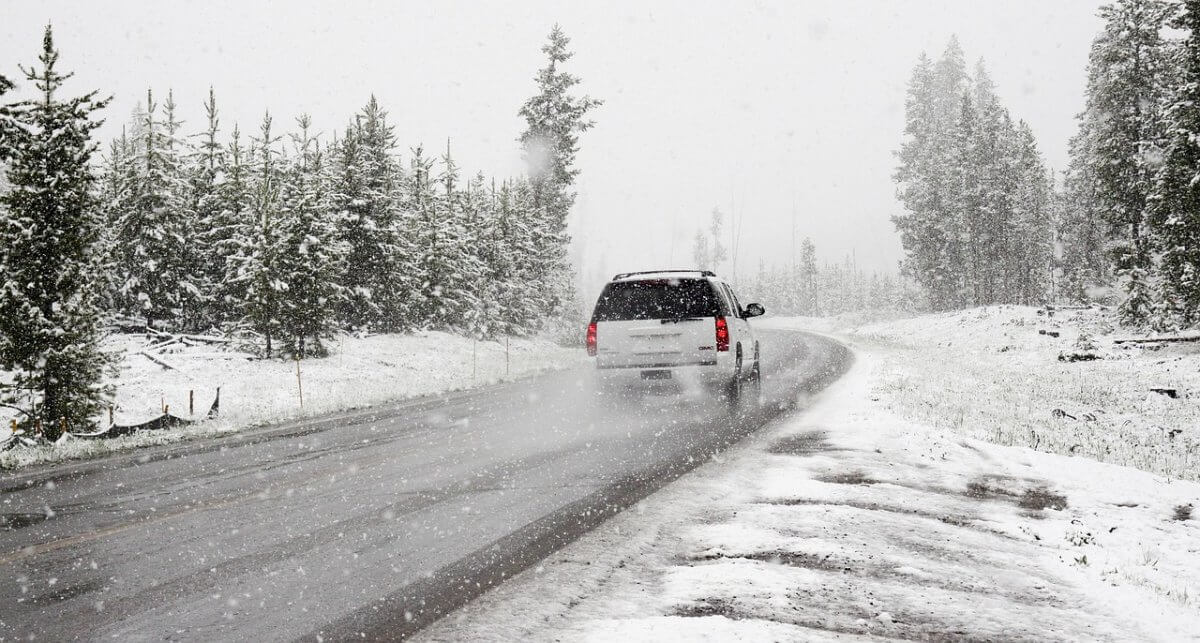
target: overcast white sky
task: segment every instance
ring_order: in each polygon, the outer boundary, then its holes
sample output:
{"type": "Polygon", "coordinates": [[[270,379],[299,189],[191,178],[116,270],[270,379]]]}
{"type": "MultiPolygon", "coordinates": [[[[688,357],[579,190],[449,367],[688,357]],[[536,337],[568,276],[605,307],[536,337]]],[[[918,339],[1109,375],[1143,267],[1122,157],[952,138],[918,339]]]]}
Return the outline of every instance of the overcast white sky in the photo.
{"type": "Polygon", "coordinates": [[[957,34],[971,62],[983,56],[1002,97],[1015,116],[1030,121],[1049,164],[1062,169],[1082,96],[1088,47],[1099,26],[1095,0],[708,2],[555,2],[4,2],[0,31],[0,72],[11,76],[37,56],[42,25],[52,21],[64,68],[78,72],[72,90],[99,88],[114,95],[103,136],[113,136],[149,86],[162,93],[172,87],[189,126],[199,128],[207,87],[215,86],[225,125],[253,129],[266,109],[284,123],[307,111],[326,134],[341,127],[373,92],[390,112],[403,145],[442,149],[448,136],[464,169],[500,176],[520,174],[518,107],[533,90],[532,76],[543,61],[539,49],[552,24],[559,22],[573,41],[572,71],[583,78],[583,90],[607,102],[594,116],[598,126],[582,138],[576,236],[582,243],[584,273],[600,276],[619,270],[690,264],[691,237],[715,205],[745,217],[738,272],[744,274],[760,261],[786,262],[791,254],[793,202],[798,235],[812,237],[823,261],[839,261],[851,252],[866,269],[894,270],[901,249],[888,218],[898,210],[890,177],[903,124],[905,86],[920,51],[939,55],[951,34],[957,34]]]}

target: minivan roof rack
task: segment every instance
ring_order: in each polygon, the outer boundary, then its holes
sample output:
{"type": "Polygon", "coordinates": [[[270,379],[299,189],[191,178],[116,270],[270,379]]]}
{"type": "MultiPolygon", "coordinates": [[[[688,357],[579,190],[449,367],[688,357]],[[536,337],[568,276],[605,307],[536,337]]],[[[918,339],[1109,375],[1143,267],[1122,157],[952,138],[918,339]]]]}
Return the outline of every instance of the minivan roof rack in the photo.
{"type": "Polygon", "coordinates": [[[668,273],[697,273],[704,277],[717,277],[713,271],[707,270],[668,269],[666,270],[656,270],[621,273],[616,274],[612,279],[613,281],[637,275],[653,274],[668,273]]]}

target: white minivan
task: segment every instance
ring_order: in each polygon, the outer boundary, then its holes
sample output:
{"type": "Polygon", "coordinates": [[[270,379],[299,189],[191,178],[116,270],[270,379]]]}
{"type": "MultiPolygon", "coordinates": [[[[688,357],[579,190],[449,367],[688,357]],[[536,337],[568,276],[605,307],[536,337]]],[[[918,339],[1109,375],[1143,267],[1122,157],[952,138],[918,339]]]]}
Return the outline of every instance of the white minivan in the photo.
{"type": "Polygon", "coordinates": [[[684,387],[717,386],[734,404],[741,400],[746,385],[758,392],[760,385],[760,347],[748,319],[765,313],[761,305],[754,303],[741,307],[732,289],[711,271],[672,270],[617,274],[604,288],[596,304],[587,332],[587,352],[595,357],[601,390],[636,384],[674,380],[684,387]]]}

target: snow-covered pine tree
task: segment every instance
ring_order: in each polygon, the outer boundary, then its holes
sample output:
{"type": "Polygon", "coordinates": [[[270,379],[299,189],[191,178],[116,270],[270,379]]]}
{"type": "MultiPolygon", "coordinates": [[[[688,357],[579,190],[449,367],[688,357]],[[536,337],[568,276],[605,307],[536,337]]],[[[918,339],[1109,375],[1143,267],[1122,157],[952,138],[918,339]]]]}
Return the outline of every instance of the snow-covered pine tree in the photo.
{"type": "Polygon", "coordinates": [[[432,175],[435,160],[426,156],[422,145],[412,149],[408,172],[405,178],[405,194],[406,204],[413,216],[414,256],[415,267],[412,273],[416,278],[417,285],[411,305],[411,312],[415,323],[423,326],[431,324],[441,303],[441,270],[445,268],[441,258],[442,254],[443,234],[437,223],[437,211],[435,190],[432,175]]]}
{"type": "Polygon", "coordinates": [[[429,253],[423,256],[424,281],[429,284],[426,288],[426,301],[433,302],[427,322],[432,327],[446,329],[460,329],[465,318],[477,303],[470,287],[471,275],[480,274],[479,259],[475,254],[465,226],[465,195],[458,189],[459,171],[448,146],[442,158],[442,171],[437,180],[440,185],[433,191],[432,216],[433,231],[437,242],[428,246],[429,253]]]}
{"type": "Polygon", "coordinates": [[[1017,124],[1014,155],[1015,189],[1013,196],[1013,222],[1006,251],[1011,273],[1010,291],[1004,302],[1026,305],[1040,304],[1048,299],[1051,267],[1054,249],[1052,244],[1053,190],[1051,177],[1042,160],[1031,128],[1024,120],[1017,124]]]}
{"type": "Polygon", "coordinates": [[[226,208],[220,192],[220,183],[224,180],[225,150],[218,138],[220,127],[219,116],[214,90],[210,86],[208,98],[204,103],[206,126],[203,132],[195,136],[198,142],[188,163],[188,175],[190,186],[191,206],[195,219],[195,229],[192,235],[192,245],[195,262],[195,279],[203,307],[194,324],[200,326],[217,324],[230,318],[221,301],[222,286],[225,276],[225,255],[222,250],[231,231],[230,222],[225,221],[226,208]]]}
{"type": "Polygon", "coordinates": [[[703,270],[708,270],[712,269],[712,253],[708,236],[703,229],[698,229],[694,237],[693,248],[693,260],[697,268],[703,270]]]}
{"type": "Polygon", "coordinates": [[[981,245],[983,241],[985,216],[984,189],[982,171],[979,127],[977,114],[970,92],[962,92],[960,96],[960,115],[952,131],[950,162],[947,168],[946,198],[947,210],[939,225],[946,239],[945,259],[951,261],[952,270],[945,275],[949,283],[942,282],[943,293],[954,308],[983,304],[982,277],[986,270],[981,245]]]}
{"type": "Polygon", "coordinates": [[[1171,49],[1161,33],[1176,10],[1176,3],[1159,0],[1117,0],[1099,10],[1106,27],[1094,41],[1089,58],[1086,107],[1079,118],[1090,141],[1076,149],[1089,155],[1078,160],[1094,180],[1093,198],[1101,217],[1107,223],[1110,254],[1116,274],[1124,283],[1127,303],[1119,308],[1124,323],[1142,323],[1147,313],[1145,276],[1152,268],[1151,245],[1146,224],[1148,200],[1161,157],[1164,133],[1162,107],[1166,100],[1171,49]]]}
{"type": "Polygon", "coordinates": [[[899,185],[899,196],[906,212],[893,218],[906,253],[904,269],[926,292],[933,310],[946,310],[962,305],[965,264],[960,248],[963,235],[954,202],[957,194],[950,171],[954,166],[954,136],[962,116],[962,99],[967,80],[961,48],[953,38],[936,65],[922,54],[910,80],[906,105],[905,138],[897,155],[900,163],[894,176],[899,185]]]}
{"type": "Polygon", "coordinates": [[[801,246],[800,262],[798,267],[799,273],[799,279],[796,283],[800,293],[798,300],[799,306],[798,310],[799,314],[811,316],[823,316],[821,302],[817,291],[818,281],[818,268],[815,245],[810,238],[805,237],[801,246]]]}
{"type": "Polygon", "coordinates": [[[495,218],[500,235],[497,241],[498,256],[494,274],[499,286],[502,311],[500,333],[522,335],[537,329],[538,322],[544,315],[549,298],[535,278],[534,256],[537,251],[532,228],[534,224],[532,191],[527,180],[504,181],[498,194],[495,218]]]}
{"type": "Polygon", "coordinates": [[[1171,25],[1187,32],[1179,54],[1179,77],[1175,96],[1167,111],[1167,133],[1163,161],[1158,173],[1151,211],[1151,221],[1161,242],[1162,304],[1165,313],[1188,327],[1200,322],[1200,184],[1197,180],[1197,169],[1200,165],[1200,0],[1185,0],[1182,13],[1171,25]]]}
{"type": "Polygon", "coordinates": [[[119,271],[120,261],[116,254],[121,208],[127,197],[127,192],[130,187],[131,166],[135,161],[134,148],[123,127],[121,136],[111,141],[108,153],[104,156],[99,175],[98,207],[104,221],[99,244],[99,278],[101,285],[101,308],[109,312],[121,310],[119,271]]]}
{"type": "Polygon", "coordinates": [[[1079,115],[1079,131],[1069,142],[1069,165],[1062,178],[1062,188],[1057,197],[1057,213],[1055,229],[1058,246],[1056,258],[1062,272],[1059,293],[1069,301],[1080,302],[1086,301],[1088,289],[1110,283],[1112,275],[1111,265],[1106,254],[1106,246],[1111,233],[1102,215],[1096,192],[1097,186],[1094,169],[1096,132],[1099,115],[1085,111],[1079,115]]]}
{"type": "Polygon", "coordinates": [[[241,275],[244,259],[248,254],[248,244],[256,228],[252,206],[250,156],[248,150],[242,145],[240,128],[235,124],[229,143],[225,147],[225,153],[218,158],[215,217],[209,225],[203,242],[214,278],[220,274],[220,279],[212,284],[213,295],[210,299],[210,307],[217,322],[224,324],[241,322],[246,306],[246,284],[241,275]]]}
{"type": "Polygon", "coordinates": [[[103,407],[109,392],[102,386],[106,360],[99,349],[102,327],[98,273],[98,246],[102,221],[95,195],[96,178],[89,162],[96,149],[90,134],[102,123],[93,116],[108,103],[94,92],[70,99],[59,98],[63,82],[72,75],[57,71],[59,53],[54,47],[51,27],[46,26],[39,68],[24,70],[26,78],[39,89],[39,98],[7,106],[5,118],[13,118],[18,126],[7,128],[4,137],[9,154],[7,176],[12,189],[0,196],[0,264],[5,280],[0,292],[0,360],[14,375],[13,387],[4,393],[8,403],[22,404],[32,392],[36,403],[22,419],[22,424],[40,423],[49,438],[56,438],[61,427],[82,428],[91,424],[103,407]]]}
{"type": "Polygon", "coordinates": [[[1018,258],[1025,246],[1015,241],[1014,199],[1018,180],[1016,165],[1016,134],[1009,113],[1000,103],[984,64],[981,59],[977,65],[972,89],[976,121],[971,162],[978,177],[979,209],[973,212],[963,212],[963,216],[973,249],[970,277],[975,295],[972,304],[977,305],[1012,302],[1015,298],[1015,280],[1018,258]]]}
{"type": "Polygon", "coordinates": [[[727,257],[727,251],[722,241],[722,230],[724,222],[724,216],[718,207],[712,209],[707,227],[698,229],[694,238],[693,253],[693,259],[698,269],[716,271],[720,269],[720,265],[727,257]]]}
{"type": "Polygon", "coordinates": [[[556,24],[542,50],[548,58],[547,65],[536,74],[537,93],[523,104],[518,114],[526,121],[526,128],[519,139],[527,166],[534,208],[543,229],[536,229],[541,281],[546,287],[553,288],[549,311],[566,311],[574,300],[574,296],[567,256],[567,219],[576,197],[573,186],[580,170],[575,166],[579,135],[594,126],[587,114],[603,103],[588,96],[577,97],[572,92],[581,79],[560,69],[573,55],[568,48],[570,40],[556,24]]]}
{"type": "Polygon", "coordinates": [[[494,258],[499,249],[495,244],[496,238],[492,226],[493,218],[491,196],[486,185],[486,180],[482,173],[478,173],[467,182],[466,190],[461,199],[463,238],[463,245],[471,260],[469,265],[461,267],[462,283],[470,298],[470,308],[464,312],[459,327],[471,337],[480,338],[491,337],[495,332],[500,315],[497,306],[497,287],[492,283],[494,258]]]}
{"type": "Polygon", "coordinates": [[[296,119],[300,131],[292,136],[295,153],[282,177],[279,200],[280,239],[276,273],[281,286],[276,292],[278,299],[279,336],[285,351],[293,352],[299,358],[325,355],[321,340],[331,335],[336,328],[336,309],[339,291],[337,280],[343,270],[341,263],[343,253],[336,239],[336,231],[324,185],[324,157],[318,143],[310,132],[311,118],[306,114],[296,119]]]}
{"type": "Polygon", "coordinates": [[[373,95],[336,147],[334,157],[334,177],[331,192],[332,203],[340,219],[341,240],[346,244],[348,253],[341,282],[348,292],[340,314],[346,324],[359,328],[370,326],[382,330],[402,330],[413,326],[410,304],[415,286],[412,275],[412,255],[406,235],[402,183],[404,178],[395,154],[396,138],[386,114],[373,95]]]}
{"type": "Polygon", "coordinates": [[[253,138],[253,159],[249,168],[250,208],[253,225],[246,228],[247,235],[239,243],[240,248],[233,259],[239,264],[237,280],[245,289],[243,309],[244,318],[251,328],[262,335],[265,341],[265,355],[271,356],[276,346],[275,342],[280,330],[280,301],[287,286],[280,276],[279,258],[282,253],[282,225],[280,207],[280,192],[283,179],[283,170],[277,145],[281,138],[272,132],[273,120],[268,112],[261,122],[259,135],[253,138]]]}
{"type": "MultiPolygon", "coordinates": [[[[13,117],[12,108],[0,102],[0,168],[4,168],[2,164],[14,153],[15,141],[14,137],[18,126],[13,117]]],[[[14,83],[0,73],[0,98],[14,88],[14,83]]],[[[5,187],[7,179],[3,178],[4,183],[0,183],[0,188],[5,187]]]]}
{"type": "Polygon", "coordinates": [[[116,211],[118,218],[115,253],[119,261],[117,268],[123,312],[144,317],[149,325],[180,323],[185,309],[192,310],[199,295],[198,290],[192,282],[191,234],[193,217],[182,165],[182,144],[175,135],[179,125],[155,119],[157,106],[148,90],[144,120],[140,124],[140,139],[135,160],[130,166],[129,187],[116,211]]]}
{"type": "Polygon", "coordinates": [[[177,117],[177,107],[173,97],[173,91],[169,90],[164,106],[164,121],[166,153],[176,168],[170,182],[172,215],[176,217],[182,240],[179,246],[179,308],[174,320],[179,327],[188,330],[198,330],[203,328],[208,320],[206,314],[208,293],[203,282],[203,266],[197,243],[200,232],[196,209],[197,201],[190,178],[193,150],[181,133],[183,123],[177,117]]]}

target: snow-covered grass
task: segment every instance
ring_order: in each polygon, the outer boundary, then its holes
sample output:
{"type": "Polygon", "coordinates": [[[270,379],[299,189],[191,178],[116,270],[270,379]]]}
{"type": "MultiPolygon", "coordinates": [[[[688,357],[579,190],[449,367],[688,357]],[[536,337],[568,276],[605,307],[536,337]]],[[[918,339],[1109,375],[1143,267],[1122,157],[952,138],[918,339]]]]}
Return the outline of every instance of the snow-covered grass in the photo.
{"type": "Polygon", "coordinates": [[[874,393],[906,417],[1000,444],[1026,446],[1042,451],[1083,456],[1189,480],[1200,480],[1200,342],[1153,345],[1115,344],[1113,340],[1132,336],[1113,325],[1110,311],[1094,310],[1058,310],[1052,315],[1031,307],[997,306],[863,326],[847,331],[841,336],[880,355],[884,371],[874,393]],[[1059,358],[1082,354],[1099,358],[1088,361],[1062,362],[1059,358]],[[1174,399],[1151,389],[1175,389],[1179,397],[1174,399]]]}
{"type": "MultiPolygon", "coordinates": [[[[972,341],[953,315],[927,321],[945,333],[925,330],[920,320],[882,325],[869,333],[858,333],[857,362],[849,375],[817,399],[815,408],[772,426],[686,476],[423,633],[425,640],[818,640],[874,638],[1004,640],[1186,640],[1200,632],[1200,516],[1188,518],[1188,508],[1200,502],[1200,484],[1114,464],[1009,445],[968,436],[967,422],[1003,419],[1006,401],[980,400],[989,413],[958,419],[960,407],[1001,390],[986,382],[958,389],[967,399],[940,398],[929,406],[912,398],[926,388],[894,386],[899,366],[926,361],[920,369],[955,368],[961,378],[1001,368],[990,358],[977,370],[938,361],[953,359],[942,350],[972,341]],[[943,335],[950,346],[923,348],[921,334],[943,335]],[[898,346],[901,335],[914,341],[906,348],[898,346]]],[[[1037,341],[1025,357],[1032,371],[1057,364],[1057,348],[1070,348],[1071,337],[1063,344],[1037,341]],[[1036,357],[1041,349],[1053,351],[1052,361],[1036,357]]],[[[994,341],[1015,344],[1026,335],[998,320],[994,341]]],[[[986,325],[996,311],[958,317],[963,325],[986,325]]],[[[1040,380],[1043,387],[1055,387],[1047,369],[1040,380]]]]}
{"type": "Polygon", "coordinates": [[[581,350],[564,348],[546,339],[513,339],[509,341],[507,367],[504,341],[477,341],[444,332],[422,332],[402,335],[341,336],[329,345],[330,357],[301,361],[299,383],[295,361],[238,359],[210,346],[173,346],[172,351],[158,357],[177,368],[167,369],[138,353],[149,344],[142,335],[114,335],[106,341],[103,349],[122,352],[116,385],[115,420],[120,424],[144,422],[161,414],[165,405],[172,414],[188,418],[189,391],[194,395],[193,418],[203,418],[220,387],[220,418],[172,430],[143,432],[127,437],[103,440],[68,439],[55,446],[33,447],[20,446],[0,454],[0,468],[14,468],[38,463],[93,456],[120,450],[225,433],[256,425],[269,424],[419,396],[469,388],[575,364],[585,359],[581,350]],[[303,408],[300,404],[300,383],[303,387],[303,408]]]}

